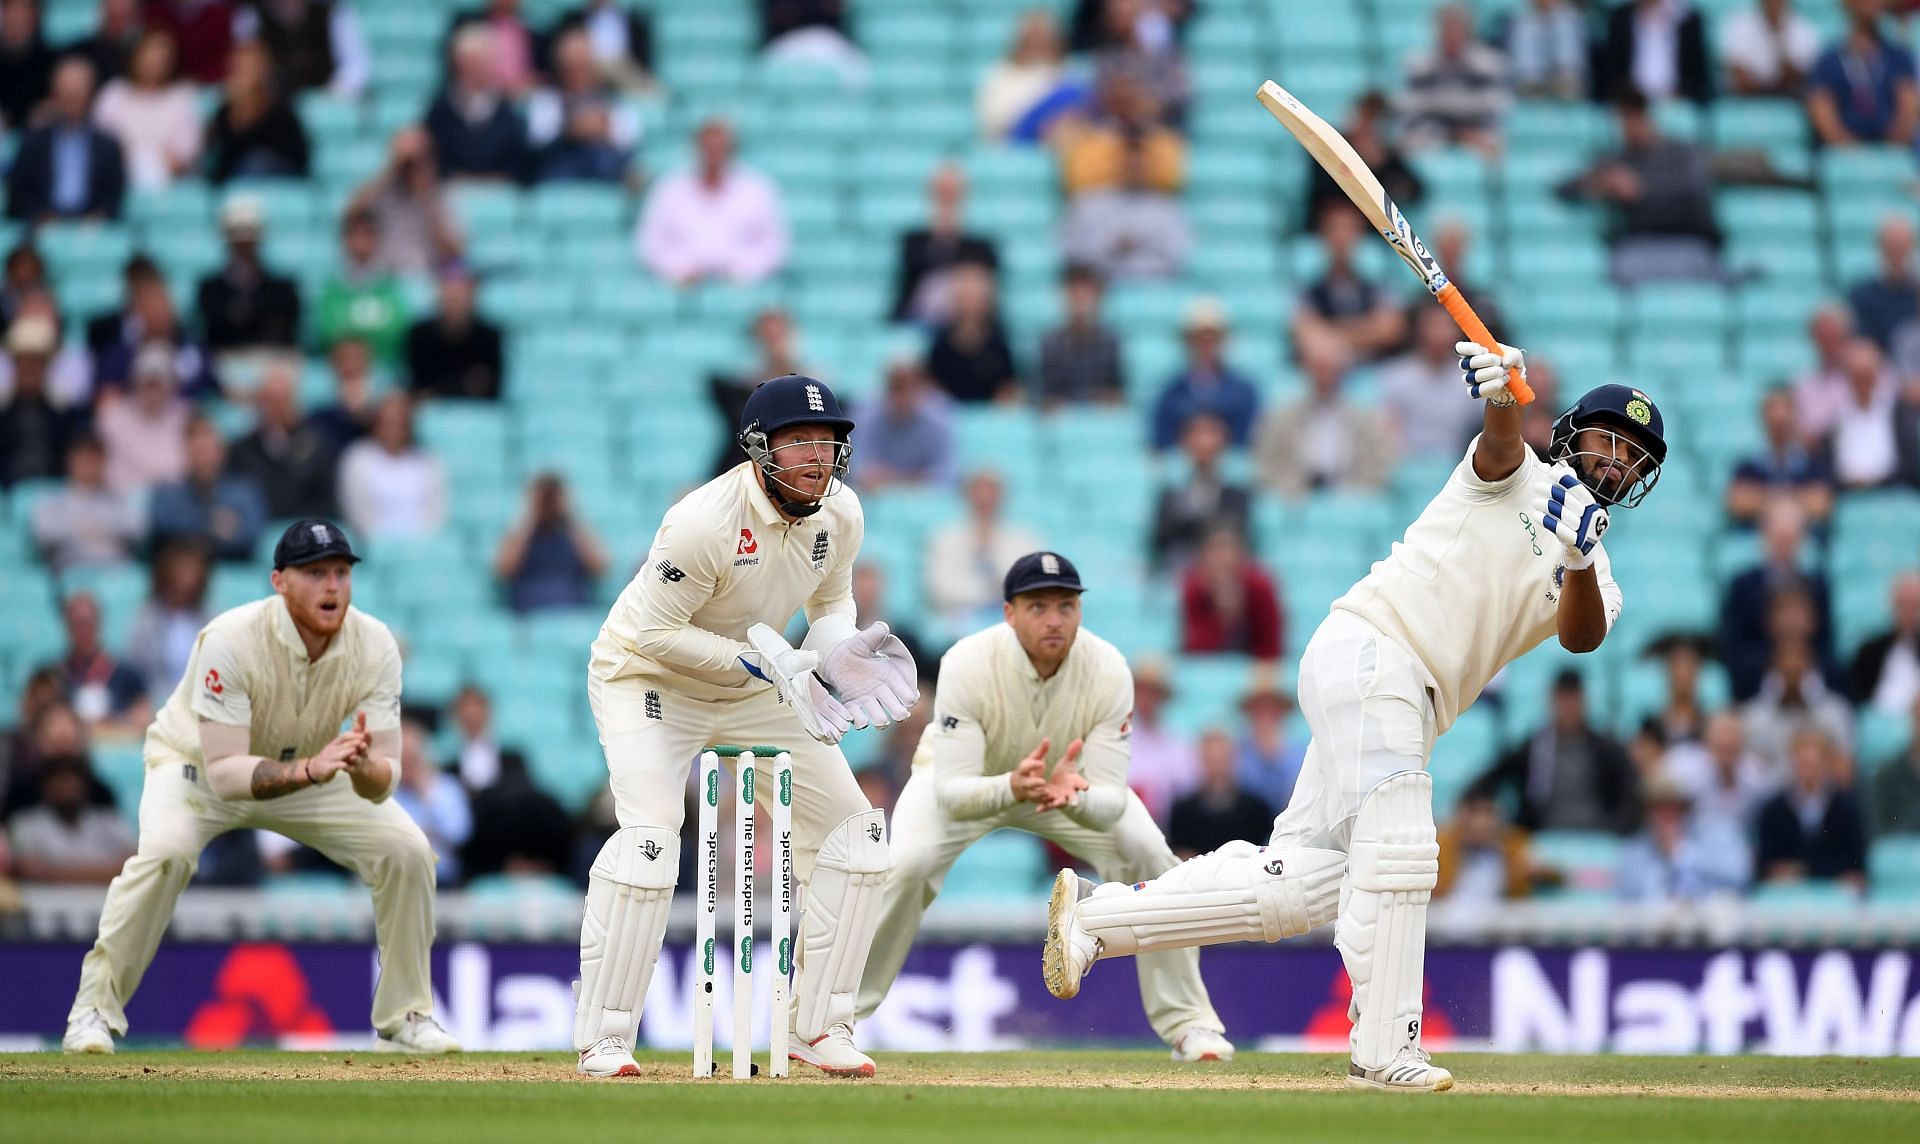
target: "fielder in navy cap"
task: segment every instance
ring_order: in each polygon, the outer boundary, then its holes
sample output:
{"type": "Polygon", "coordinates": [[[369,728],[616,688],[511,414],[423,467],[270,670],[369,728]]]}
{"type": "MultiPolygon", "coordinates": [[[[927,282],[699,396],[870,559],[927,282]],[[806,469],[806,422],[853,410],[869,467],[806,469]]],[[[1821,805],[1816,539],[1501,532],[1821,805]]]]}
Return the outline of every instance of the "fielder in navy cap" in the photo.
{"type": "Polygon", "coordinates": [[[1050,552],[1038,552],[1025,555],[1016,560],[1007,573],[1003,583],[1003,600],[1010,602],[1019,594],[1045,589],[1066,589],[1077,593],[1086,591],[1076,568],[1066,557],[1050,552]]]}
{"type": "Polygon", "coordinates": [[[275,548],[273,568],[277,571],[313,563],[327,558],[340,558],[356,564],[361,560],[353,551],[346,534],[331,522],[317,517],[296,521],[286,529],[275,548]]]}

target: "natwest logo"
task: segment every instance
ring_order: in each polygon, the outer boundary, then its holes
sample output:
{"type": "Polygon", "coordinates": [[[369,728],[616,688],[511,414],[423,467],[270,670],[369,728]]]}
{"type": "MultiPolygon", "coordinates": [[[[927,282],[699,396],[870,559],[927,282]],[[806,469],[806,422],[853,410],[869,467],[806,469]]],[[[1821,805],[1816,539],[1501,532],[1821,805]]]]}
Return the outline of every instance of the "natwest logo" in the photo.
{"type": "Polygon", "coordinates": [[[218,697],[224,693],[224,685],[217,669],[209,669],[204,680],[205,687],[209,694],[218,697]]]}
{"type": "Polygon", "coordinates": [[[327,1015],[313,1003],[309,981],[290,951],[281,944],[237,944],[228,955],[214,982],[214,997],[203,1004],[194,1015],[185,1032],[186,1043],[197,1049],[229,1049],[247,1042],[276,1041],[285,1036],[322,1036],[334,1032],[327,1015]]]}
{"type": "Polygon", "coordinates": [[[750,528],[741,528],[737,551],[737,555],[747,555],[757,552],[757,542],[750,528]]]}

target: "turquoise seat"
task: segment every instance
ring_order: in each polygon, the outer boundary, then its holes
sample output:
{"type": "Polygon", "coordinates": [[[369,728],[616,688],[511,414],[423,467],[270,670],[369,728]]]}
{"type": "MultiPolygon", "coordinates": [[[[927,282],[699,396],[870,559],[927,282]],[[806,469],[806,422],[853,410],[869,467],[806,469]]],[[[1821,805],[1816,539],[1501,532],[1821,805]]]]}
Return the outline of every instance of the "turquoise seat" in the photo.
{"type": "Polygon", "coordinates": [[[940,892],[943,902],[1020,900],[1038,894],[1043,888],[1047,874],[1044,844],[1035,836],[1015,830],[998,830],[984,836],[967,849],[949,870],[940,892]]]}
{"type": "Polygon", "coordinates": [[[1920,836],[1893,836],[1879,839],[1871,845],[1868,855],[1868,874],[1874,895],[1911,901],[1920,898],[1920,836]]]}
{"type": "Polygon", "coordinates": [[[1562,872],[1564,891],[1592,893],[1611,892],[1623,847],[1621,837],[1603,832],[1564,831],[1543,831],[1533,836],[1530,845],[1532,856],[1538,864],[1562,872]]]}
{"type": "Polygon", "coordinates": [[[1461,794],[1497,760],[1501,747],[1498,720],[1490,712],[1469,707],[1436,742],[1427,767],[1434,783],[1434,814],[1438,820],[1448,817],[1461,794]]]}
{"type": "Polygon", "coordinates": [[[1914,739],[1914,730],[1911,717],[1892,714],[1868,708],[1859,714],[1856,726],[1857,747],[1855,753],[1861,773],[1870,773],[1880,766],[1896,760],[1903,756],[1914,739]]]}

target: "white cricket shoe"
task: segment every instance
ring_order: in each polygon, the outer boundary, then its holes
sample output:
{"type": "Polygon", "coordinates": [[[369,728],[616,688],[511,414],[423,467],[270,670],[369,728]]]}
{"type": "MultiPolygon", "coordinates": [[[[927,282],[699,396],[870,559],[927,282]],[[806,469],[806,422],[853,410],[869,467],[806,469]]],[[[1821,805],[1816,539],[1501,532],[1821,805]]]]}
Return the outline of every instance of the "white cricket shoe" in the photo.
{"type": "Polygon", "coordinates": [[[375,1040],[375,1051],[417,1054],[441,1054],[462,1052],[462,1045],[449,1033],[431,1015],[416,1012],[408,1014],[398,1030],[380,1033],[375,1040]]]}
{"type": "Polygon", "coordinates": [[[641,1071],[623,1037],[610,1035],[601,1038],[579,1053],[577,1071],[580,1075],[597,1078],[630,1077],[641,1076],[641,1071]]]}
{"type": "Polygon", "coordinates": [[[1200,1026],[1192,1026],[1178,1033],[1172,1043],[1172,1061],[1184,1063],[1232,1061],[1235,1050],[1233,1044],[1218,1031],[1200,1026]]]}
{"type": "Polygon", "coordinates": [[[871,1078],[877,1073],[874,1061],[855,1047],[850,1029],[845,1023],[834,1023],[822,1035],[809,1042],[796,1036],[789,1051],[790,1060],[810,1065],[831,1076],[855,1078],[871,1078]]]}
{"type": "Polygon", "coordinates": [[[115,1050],[112,1032],[98,1010],[91,1009],[69,1020],[62,1042],[62,1052],[70,1054],[113,1054],[115,1050]]]}
{"type": "Polygon", "coordinates": [[[1076,921],[1078,902],[1093,890],[1093,884],[1081,878],[1071,869],[1063,868],[1057,874],[1049,901],[1048,926],[1043,955],[1043,976],[1049,992],[1058,999],[1071,999],[1079,993],[1081,979],[1096,958],[1100,948],[1099,941],[1078,928],[1076,921]]]}
{"type": "Polygon", "coordinates": [[[1399,1092],[1442,1092],[1453,1088],[1453,1076],[1448,1070],[1431,1064],[1429,1055],[1424,1049],[1409,1045],[1401,1048],[1386,1066],[1369,1070],[1351,1062],[1347,1081],[1348,1087],[1381,1089],[1399,1092]]]}

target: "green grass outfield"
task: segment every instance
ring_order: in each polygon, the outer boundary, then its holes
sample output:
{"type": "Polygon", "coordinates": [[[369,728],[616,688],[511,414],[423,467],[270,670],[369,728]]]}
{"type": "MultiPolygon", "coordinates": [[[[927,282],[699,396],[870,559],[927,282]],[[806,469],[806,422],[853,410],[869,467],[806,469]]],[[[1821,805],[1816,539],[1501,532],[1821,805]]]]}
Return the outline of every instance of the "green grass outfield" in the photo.
{"type": "Polygon", "coordinates": [[[0,1057],[0,1141],[281,1144],[309,1140],[395,1144],[472,1144],[482,1140],[769,1144],[791,1141],[962,1141],[972,1144],[1090,1144],[1107,1140],[1426,1141],[1849,1141],[1920,1140],[1920,1060],[1589,1057],[1448,1055],[1460,1085],[1453,1093],[1417,1097],[1348,1091],[1341,1084],[1345,1060],[1329,1056],[1248,1054],[1226,1066],[1175,1066],[1162,1053],[1062,1051],[956,1055],[882,1054],[880,1079],[862,1082],[810,1077],[692,1082],[685,1054],[648,1054],[643,1079],[591,1082],[574,1077],[570,1053],[484,1054],[428,1059],[371,1054],[130,1052],[107,1058],[14,1053],[0,1057]]]}

